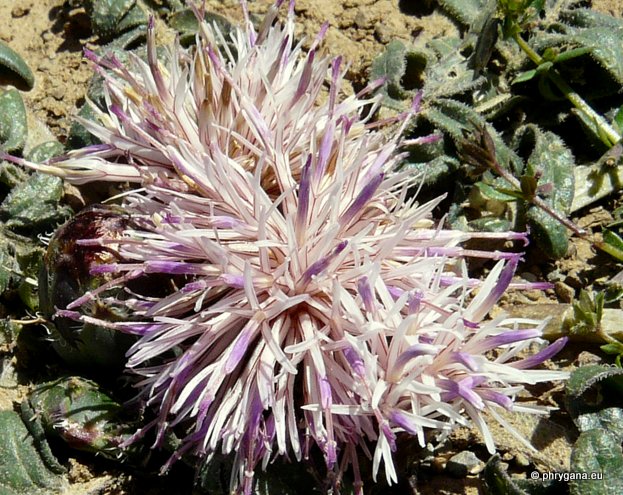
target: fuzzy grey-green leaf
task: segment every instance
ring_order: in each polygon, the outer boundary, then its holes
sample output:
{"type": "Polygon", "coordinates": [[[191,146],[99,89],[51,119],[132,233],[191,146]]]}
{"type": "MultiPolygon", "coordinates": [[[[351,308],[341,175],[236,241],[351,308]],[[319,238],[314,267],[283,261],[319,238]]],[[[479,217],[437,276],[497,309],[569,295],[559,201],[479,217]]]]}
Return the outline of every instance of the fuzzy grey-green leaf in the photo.
{"type": "Polygon", "coordinates": [[[32,89],[35,81],[34,76],[30,68],[19,54],[13,50],[6,44],[0,40],[0,65],[16,74],[25,82],[28,89],[32,89]]]}
{"type": "Polygon", "coordinates": [[[64,148],[62,144],[57,141],[48,141],[38,145],[30,151],[26,157],[26,159],[32,162],[36,163],[40,163],[53,157],[62,154],[64,148]]]}
{"type": "Polygon", "coordinates": [[[440,3],[444,10],[450,13],[453,18],[463,24],[468,26],[475,22],[488,4],[488,0],[440,0],[440,3]]]}
{"type": "MultiPolygon", "coordinates": [[[[557,135],[548,131],[544,131],[533,125],[528,125],[518,129],[514,141],[515,148],[528,148],[532,150],[526,162],[526,174],[530,176],[539,176],[538,185],[545,192],[539,192],[539,196],[561,214],[565,215],[569,212],[573,199],[575,187],[574,171],[575,165],[575,160],[572,154],[557,135]]],[[[540,248],[554,259],[566,255],[568,245],[566,228],[545,212],[535,207],[531,207],[528,212],[528,222],[532,232],[540,248]]]]}
{"type": "Polygon", "coordinates": [[[20,94],[16,89],[10,89],[0,93],[0,149],[10,152],[21,150],[26,142],[27,134],[27,121],[26,110],[20,94]]]}
{"type": "Polygon", "coordinates": [[[571,472],[575,474],[586,472],[588,479],[572,479],[569,483],[570,495],[620,495],[623,491],[623,478],[621,474],[623,470],[623,457],[620,440],[606,430],[600,429],[594,429],[582,433],[576,442],[571,457],[571,472]],[[596,476],[600,479],[589,479],[596,476]]]}
{"type": "Polygon", "coordinates": [[[5,242],[0,242],[0,295],[8,288],[14,273],[15,267],[15,261],[9,250],[8,244],[5,242]]]}
{"type": "Polygon", "coordinates": [[[557,210],[563,213],[568,213],[574,196],[575,180],[574,174],[575,162],[574,156],[559,137],[551,132],[543,132],[535,126],[526,126],[518,131],[518,135],[529,133],[533,135],[530,140],[535,144],[526,164],[526,172],[530,175],[537,173],[541,176],[538,182],[539,186],[552,185],[552,189],[546,196],[546,200],[552,204],[557,210]]]}
{"type": "Polygon", "coordinates": [[[33,174],[29,179],[12,190],[0,206],[0,212],[5,218],[5,225],[12,229],[35,228],[35,229],[53,225],[62,221],[67,218],[70,212],[67,207],[59,207],[59,202],[63,193],[63,188],[61,179],[52,176],[41,174],[33,174]]]}
{"type": "Polygon", "coordinates": [[[79,377],[64,377],[37,386],[30,395],[26,407],[32,410],[31,415],[36,417],[46,434],[60,437],[77,449],[95,452],[110,458],[118,457],[123,452],[119,446],[121,442],[128,439],[131,428],[120,422],[119,415],[123,407],[102,391],[95,382],[79,377]]]}
{"type": "Polygon", "coordinates": [[[404,91],[401,84],[401,78],[403,77],[406,67],[406,46],[401,42],[396,40],[389,43],[383,53],[372,62],[370,76],[372,80],[386,78],[386,82],[383,87],[383,92],[386,98],[398,102],[408,97],[409,93],[404,91]]]}
{"type": "Polygon", "coordinates": [[[52,472],[46,465],[36,447],[32,437],[18,414],[12,411],[0,411],[0,429],[3,433],[0,437],[0,494],[5,495],[52,495],[64,492],[67,484],[64,478],[52,472]]]}
{"type": "Polygon", "coordinates": [[[146,17],[136,0],[92,0],[87,3],[86,7],[87,13],[90,17],[93,30],[95,34],[105,39],[109,39],[120,33],[146,21],[146,17]]]}
{"type": "Polygon", "coordinates": [[[568,237],[566,229],[560,222],[541,209],[535,206],[530,206],[528,211],[527,218],[530,229],[531,236],[544,253],[553,259],[557,259],[565,256],[568,250],[568,237]]]}
{"type": "Polygon", "coordinates": [[[576,369],[572,374],[566,385],[566,392],[569,397],[579,397],[597,383],[608,379],[612,379],[616,377],[623,380],[623,369],[606,365],[589,365],[576,369]]]}

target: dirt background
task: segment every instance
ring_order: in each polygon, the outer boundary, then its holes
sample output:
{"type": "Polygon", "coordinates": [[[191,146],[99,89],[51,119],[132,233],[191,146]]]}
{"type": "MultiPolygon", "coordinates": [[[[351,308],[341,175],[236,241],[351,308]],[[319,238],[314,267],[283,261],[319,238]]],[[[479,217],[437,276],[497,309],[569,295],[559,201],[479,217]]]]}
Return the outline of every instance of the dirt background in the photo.
{"type": "MultiPolygon", "coordinates": [[[[97,48],[97,38],[92,36],[88,20],[80,1],[48,0],[0,0],[0,40],[6,42],[25,59],[35,74],[35,87],[22,95],[30,112],[30,128],[65,142],[77,104],[81,103],[92,72],[82,53],[84,47],[97,48]]],[[[408,42],[456,32],[457,28],[443,15],[426,8],[427,1],[412,0],[297,0],[296,9],[299,33],[310,43],[325,21],[330,24],[324,45],[331,55],[342,55],[351,63],[348,77],[355,89],[365,84],[371,61],[392,39],[408,42]]],[[[502,428],[493,428],[500,454],[513,472],[526,473],[536,469],[542,472],[568,468],[570,448],[574,440],[574,428],[564,412],[560,411],[548,419],[515,415],[508,419],[526,438],[531,439],[538,450],[533,453],[522,446],[502,428]]],[[[116,464],[84,454],[65,459],[70,467],[68,494],[191,494],[192,475],[186,471],[177,471],[163,479],[151,473],[137,474],[133,470],[122,471],[116,464]]],[[[557,273],[556,290],[505,296],[501,304],[507,308],[524,304],[570,302],[580,287],[586,287],[602,276],[611,276],[612,263],[596,253],[587,241],[574,240],[568,257],[556,263],[545,263],[537,259],[529,260],[520,271],[521,276],[530,280],[543,280],[552,273],[557,273]]],[[[472,450],[483,462],[489,458],[477,431],[459,428],[452,436],[446,448],[432,456],[426,480],[418,485],[419,494],[477,494],[481,486],[477,472],[464,478],[447,477],[445,464],[449,457],[463,450],[472,450]]],[[[602,360],[592,351],[569,346],[552,366],[566,368],[602,360]]],[[[580,226],[591,230],[611,221],[611,204],[602,204],[582,213],[576,220],[580,226]]],[[[236,21],[242,17],[237,0],[206,0],[208,9],[236,21]]],[[[12,409],[23,397],[29,384],[21,384],[12,388],[0,390],[0,409],[12,409]]],[[[529,392],[542,403],[559,407],[562,395],[562,385],[546,388],[534,388],[529,392]]],[[[592,7],[618,17],[623,13],[623,2],[619,0],[595,0],[592,7]]],[[[261,14],[272,4],[272,0],[249,1],[250,12],[261,14]]]]}

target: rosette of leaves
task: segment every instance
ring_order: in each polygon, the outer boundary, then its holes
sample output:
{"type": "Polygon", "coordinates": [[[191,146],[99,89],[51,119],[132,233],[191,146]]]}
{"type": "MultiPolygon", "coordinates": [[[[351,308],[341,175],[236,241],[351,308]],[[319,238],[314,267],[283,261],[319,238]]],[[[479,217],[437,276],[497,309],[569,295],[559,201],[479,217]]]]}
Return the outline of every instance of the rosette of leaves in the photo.
{"type": "Polygon", "coordinates": [[[386,82],[382,88],[384,105],[393,111],[405,109],[417,90],[423,91],[423,108],[406,136],[409,154],[403,165],[423,174],[431,195],[453,183],[449,220],[453,226],[468,230],[524,230],[528,225],[542,251],[553,258],[564,256],[567,246],[567,231],[559,220],[568,214],[573,200],[576,156],[596,158],[620,136],[623,116],[620,99],[616,95],[620,88],[620,50],[615,56],[611,47],[623,45],[623,23],[618,19],[576,7],[573,1],[443,0],[439,6],[462,27],[462,36],[434,39],[423,44],[416,41],[408,46],[398,41],[391,42],[372,65],[371,79],[386,77],[386,82]],[[483,128],[492,138],[496,163],[516,179],[511,184],[487,164],[465,159],[465,144],[483,128]],[[409,141],[409,136],[437,130],[442,137],[436,143],[409,141]],[[589,104],[598,99],[603,115],[596,113],[589,104]],[[529,40],[522,45],[516,40],[523,34],[529,40]],[[538,52],[538,64],[528,56],[538,52]],[[583,128],[590,138],[579,135],[583,128]],[[547,205],[546,210],[534,204],[547,205]]]}
{"type": "MultiPolygon", "coordinates": [[[[37,173],[31,174],[18,167],[0,159],[0,294],[4,294],[4,299],[17,295],[29,310],[35,311],[38,305],[35,290],[36,286],[35,282],[43,253],[38,236],[53,229],[71,215],[71,209],[61,203],[64,194],[62,180],[37,173]]],[[[0,152],[8,151],[14,154],[23,154],[28,140],[28,131],[26,109],[20,94],[16,89],[10,89],[0,93],[0,152]]],[[[41,162],[62,152],[64,147],[56,141],[48,141],[33,147],[29,146],[25,157],[35,162],[41,162]]]]}

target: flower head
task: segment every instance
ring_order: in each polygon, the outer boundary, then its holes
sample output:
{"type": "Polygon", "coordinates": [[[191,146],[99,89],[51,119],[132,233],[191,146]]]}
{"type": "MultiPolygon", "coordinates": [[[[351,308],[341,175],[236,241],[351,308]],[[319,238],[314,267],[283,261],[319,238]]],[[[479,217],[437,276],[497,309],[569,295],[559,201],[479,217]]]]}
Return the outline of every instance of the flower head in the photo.
{"type": "MultiPolygon", "coordinates": [[[[406,432],[424,443],[427,428],[446,432],[469,416],[482,430],[489,450],[495,448],[482,414],[487,409],[497,418],[496,408],[543,413],[538,407],[512,403],[523,384],[563,378],[565,374],[529,369],[551,356],[565,342],[561,341],[530,358],[517,360],[516,355],[541,335],[541,322],[503,318],[485,321],[487,313],[510,284],[520,255],[463,249],[460,242],[476,237],[526,240],[522,234],[471,234],[437,228],[429,217],[440,199],[421,205],[406,190],[418,180],[409,172],[398,172],[400,134],[417,105],[397,118],[398,128],[388,137],[363,117],[365,107],[378,107],[375,82],[356,95],[343,96],[341,85],[346,69],[340,58],[328,59],[320,50],[322,31],[306,53],[295,37],[292,3],[285,24],[273,24],[278,5],[271,8],[259,32],[249,22],[232,32],[229,44],[217,27],[202,22],[196,46],[189,51],[173,45],[164,64],[157,59],[152,25],[149,31],[146,62],[133,55],[127,67],[112,57],[91,57],[106,81],[108,113],[99,112],[100,123],[82,123],[105,144],[71,152],[62,160],[34,166],[77,183],[102,180],[136,184],[120,201],[133,222],[119,235],[82,241],[116,246],[118,262],[93,266],[92,273],[116,273],[113,285],[156,273],[175,276],[185,281],[163,298],[134,293],[115,302],[132,310],[132,321],[105,324],[139,337],[129,352],[128,368],[141,376],[140,393],[158,416],[147,428],[157,428],[159,441],[170,428],[185,427],[188,432],[173,460],[187,451],[208,458],[215,452],[235,453],[234,485],[250,494],[254,469],[281,455],[303,460],[317,446],[337,481],[349,465],[360,488],[359,455],[371,455],[375,476],[382,464],[389,481],[397,480],[392,457],[397,433],[406,432]],[[499,261],[483,284],[467,277],[465,259],[473,256],[499,261]],[[468,299],[476,285],[479,294],[468,299]]],[[[97,289],[68,305],[64,314],[83,320],[78,307],[99,295],[97,289]]]]}

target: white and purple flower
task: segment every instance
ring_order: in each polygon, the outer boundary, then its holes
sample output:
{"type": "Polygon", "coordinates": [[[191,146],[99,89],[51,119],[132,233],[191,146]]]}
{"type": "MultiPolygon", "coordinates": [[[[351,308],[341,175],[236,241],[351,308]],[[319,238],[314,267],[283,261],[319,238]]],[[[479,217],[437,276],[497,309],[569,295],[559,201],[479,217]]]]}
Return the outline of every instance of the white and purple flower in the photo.
{"type": "Polygon", "coordinates": [[[114,303],[132,309],[132,321],[99,323],[140,337],[129,353],[127,367],[142,377],[137,384],[145,401],[158,415],[141,433],[155,427],[159,443],[165,433],[179,425],[191,429],[171,461],[187,452],[210,459],[215,452],[235,453],[233,486],[247,494],[252,492],[254,470],[281,455],[304,460],[313,448],[319,448],[337,483],[349,467],[360,490],[359,457],[370,456],[375,477],[382,464],[389,482],[397,479],[392,457],[397,433],[406,432],[425,444],[427,429],[447,432],[471,418],[480,429],[491,452],[495,446],[483,417],[484,410],[503,423],[498,409],[546,414],[547,408],[513,402],[523,385],[566,378],[566,373],[533,369],[563,347],[564,338],[529,358],[516,357],[542,335],[542,322],[507,318],[484,319],[501,295],[510,287],[520,254],[463,249],[460,243],[474,237],[526,241],[523,233],[481,234],[445,230],[431,222],[431,212],[441,199],[419,205],[406,191],[419,180],[408,171],[398,172],[400,135],[420,101],[396,120],[400,124],[389,137],[362,115],[380,104],[375,82],[356,95],[344,96],[340,88],[346,69],[340,57],[330,60],[320,51],[324,28],[306,52],[295,38],[292,3],[285,24],[273,24],[280,1],[269,12],[259,32],[249,22],[231,34],[232,50],[217,27],[202,22],[194,49],[170,48],[167,64],[157,61],[153,25],[149,29],[147,62],[131,54],[127,67],[113,57],[89,56],[105,79],[108,113],[98,112],[100,123],[82,122],[104,144],[71,152],[65,157],[32,167],[80,184],[93,181],[128,182],[135,185],[120,201],[132,221],[122,237],[83,239],[82,245],[116,246],[120,262],[93,266],[92,273],[116,273],[114,280],[61,309],[62,316],[98,322],[82,314],[79,308],[105,290],[151,273],[185,276],[186,283],[164,298],[133,293],[114,303]],[[483,283],[468,277],[465,260],[472,257],[498,261],[483,283]]]}

